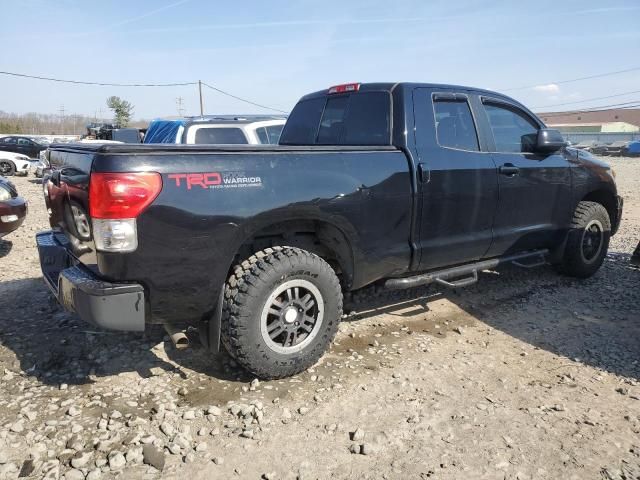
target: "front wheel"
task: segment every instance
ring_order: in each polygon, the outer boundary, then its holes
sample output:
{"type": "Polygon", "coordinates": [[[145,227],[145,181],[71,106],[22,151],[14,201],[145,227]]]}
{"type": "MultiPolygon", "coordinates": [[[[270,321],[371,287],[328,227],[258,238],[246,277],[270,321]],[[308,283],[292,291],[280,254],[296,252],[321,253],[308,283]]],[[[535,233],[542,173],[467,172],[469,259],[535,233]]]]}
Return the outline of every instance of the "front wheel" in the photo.
{"type": "Polygon", "coordinates": [[[607,253],[611,232],[611,226],[609,214],[603,205],[589,201],[581,201],[575,211],[566,244],[563,259],[557,267],[561,273],[580,278],[586,278],[595,274],[602,264],[607,253]]]}
{"type": "Polygon", "coordinates": [[[229,353],[244,367],[261,378],[270,379],[287,377],[298,373],[315,364],[327,349],[335,336],[342,313],[342,293],[338,279],[332,268],[322,259],[316,255],[301,249],[290,247],[272,247],[259,252],[237,266],[225,285],[225,296],[222,315],[222,341],[229,353]]]}
{"type": "Polygon", "coordinates": [[[12,161],[6,160],[0,160],[0,175],[7,176],[11,176],[15,174],[16,170],[16,168],[12,161]]]}

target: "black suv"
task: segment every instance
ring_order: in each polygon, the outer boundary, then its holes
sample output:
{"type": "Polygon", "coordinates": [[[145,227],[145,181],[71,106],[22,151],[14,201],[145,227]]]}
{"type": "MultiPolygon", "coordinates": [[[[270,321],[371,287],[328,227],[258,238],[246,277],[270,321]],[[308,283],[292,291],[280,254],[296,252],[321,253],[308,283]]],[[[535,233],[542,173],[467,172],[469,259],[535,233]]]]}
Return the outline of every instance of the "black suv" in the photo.
{"type": "Polygon", "coordinates": [[[12,136],[8,136],[0,138],[0,151],[14,152],[25,155],[31,158],[38,158],[41,151],[46,150],[49,146],[49,141],[42,137],[12,136]]]}

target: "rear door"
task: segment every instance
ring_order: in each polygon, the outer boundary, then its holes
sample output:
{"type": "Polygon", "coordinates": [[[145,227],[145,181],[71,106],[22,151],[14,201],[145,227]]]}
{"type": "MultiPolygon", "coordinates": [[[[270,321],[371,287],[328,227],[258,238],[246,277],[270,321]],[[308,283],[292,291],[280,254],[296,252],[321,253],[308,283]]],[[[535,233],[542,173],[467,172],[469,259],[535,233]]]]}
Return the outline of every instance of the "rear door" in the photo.
{"type": "Polygon", "coordinates": [[[567,227],[566,223],[572,214],[570,162],[561,151],[550,154],[534,153],[538,130],[543,126],[537,119],[514,103],[501,99],[482,97],[483,120],[488,124],[490,150],[498,169],[499,203],[494,226],[494,241],[487,256],[496,256],[508,252],[555,246],[567,227]]]}
{"type": "Polygon", "coordinates": [[[492,227],[498,201],[498,185],[496,168],[492,155],[481,152],[487,146],[484,137],[480,135],[476,119],[477,99],[469,92],[448,90],[444,91],[418,87],[414,92],[415,135],[416,143],[420,210],[418,214],[419,228],[420,271],[477,260],[485,255],[492,242],[492,227]]]}
{"type": "Polygon", "coordinates": [[[31,158],[34,150],[35,146],[34,142],[26,138],[21,138],[19,137],[17,141],[18,152],[31,158]]]}

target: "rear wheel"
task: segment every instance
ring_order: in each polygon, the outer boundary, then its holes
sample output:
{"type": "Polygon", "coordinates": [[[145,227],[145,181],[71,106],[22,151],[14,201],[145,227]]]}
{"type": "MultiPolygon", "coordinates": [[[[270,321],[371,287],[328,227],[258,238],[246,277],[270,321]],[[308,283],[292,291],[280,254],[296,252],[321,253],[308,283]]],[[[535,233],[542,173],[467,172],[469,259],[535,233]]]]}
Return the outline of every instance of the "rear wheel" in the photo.
{"type": "Polygon", "coordinates": [[[222,317],[222,341],[229,352],[243,367],[262,378],[282,378],[301,372],[316,363],[329,346],[337,331],[342,312],[342,294],[339,282],[332,268],[321,258],[307,251],[290,247],[273,247],[257,253],[237,267],[226,283],[222,317]]]}
{"type": "Polygon", "coordinates": [[[8,160],[0,160],[0,175],[7,176],[11,176],[15,174],[16,168],[13,162],[12,162],[8,160]]]}
{"type": "Polygon", "coordinates": [[[596,202],[582,201],[578,205],[575,211],[565,247],[564,256],[557,268],[563,273],[575,277],[586,278],[595,274],[602,264],[607,253],[611,231],[611,225],[608,213],[604,206],[596,202]]]}

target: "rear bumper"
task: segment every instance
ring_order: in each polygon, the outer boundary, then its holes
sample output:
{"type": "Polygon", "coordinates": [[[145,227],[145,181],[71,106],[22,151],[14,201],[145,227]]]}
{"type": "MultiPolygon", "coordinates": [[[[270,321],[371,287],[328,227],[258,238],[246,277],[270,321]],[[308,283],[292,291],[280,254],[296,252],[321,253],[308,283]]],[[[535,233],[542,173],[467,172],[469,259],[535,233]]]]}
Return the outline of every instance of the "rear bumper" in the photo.
{"type": "Polygon", "coordinates": [[[623,211],[623,207],[624,201],[622,197],[618,196],[616,198],[616,218],[614,222],[611,227],[612,229],[611,233],[614,235],[616,234],[619,228],[621,221],[623,211]]]}
{"type": "Polygon", "coordinates": [[[111,330],[130,331],[143,331],[145,327],[145,305],[144,290],[141,285],[133,283],[128,284],[112,283],[101,280],[77,261],[68,251],[64,244],[64,239],[57,238],[53,231],[48,231],[36,234],[41,267],[45,282],[62,306],[66,309],[77,314],[81,319],[96,326],[111,330]]]}

